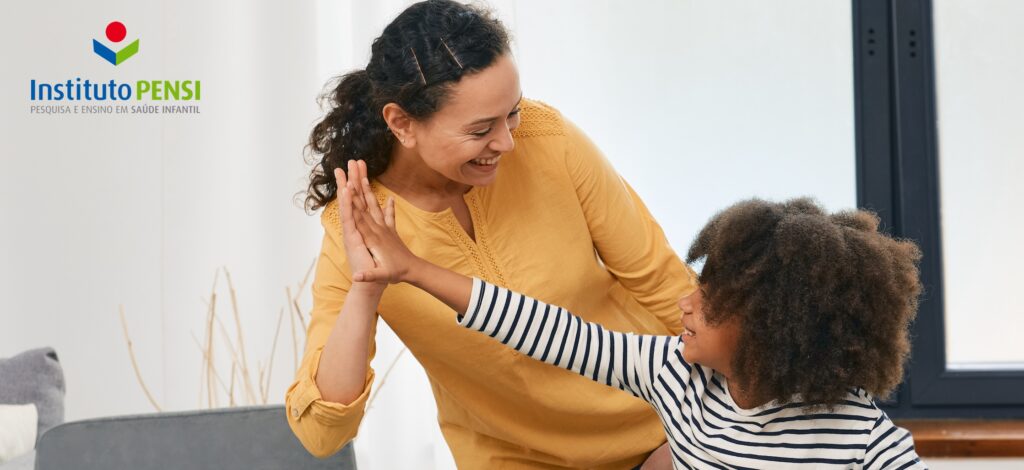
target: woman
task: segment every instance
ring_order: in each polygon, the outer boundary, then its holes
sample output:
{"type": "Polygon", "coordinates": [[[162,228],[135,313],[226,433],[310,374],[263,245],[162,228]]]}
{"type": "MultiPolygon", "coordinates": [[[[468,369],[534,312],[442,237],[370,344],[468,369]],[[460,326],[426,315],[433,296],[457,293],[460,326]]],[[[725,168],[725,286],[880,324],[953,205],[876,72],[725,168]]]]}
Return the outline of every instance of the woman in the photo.
{"type": "Polygon", "coordinates": [[[309,452],[326,457],[355,437],[375,375],[368,365],[373,356],[376,316],[356,313],[375,309],[422,364],[431,382],[441,428],[459,468],[631,468],[643,463],[656,448],[653,459],[669,457],[658,417],[642,402],[563,370],[548,367],[454,324],[448,306],[409,286],[392,287],[384,294],[384,284],[353,282],[349,264],[372,267],[373,260],[344,246],[336,201],[338,180],[367,178],[379,200],[394,197],[400,235],[413,251],[443,267],[515,289],[537,298],[588,314],[585,319],[619,331],[675,335],[680,329],[674,301],[695,288],[693,273],[674,254],[660,229],[636,194],[615,172],[585,135],[550,106],[522,98],[516,67],[510,55],[507,33],[499,22],[478,9],[450,1],[432,0],[409,6],[375,39],[367,69],[344,75],[331,95],[333,107],[312,132],[311,148],[323,158],[313,169],[307,201],[312,210],[323,207],[324,242],[313,287],[314,305],[303,363],[286,397],[290,426],[309,452]]]}

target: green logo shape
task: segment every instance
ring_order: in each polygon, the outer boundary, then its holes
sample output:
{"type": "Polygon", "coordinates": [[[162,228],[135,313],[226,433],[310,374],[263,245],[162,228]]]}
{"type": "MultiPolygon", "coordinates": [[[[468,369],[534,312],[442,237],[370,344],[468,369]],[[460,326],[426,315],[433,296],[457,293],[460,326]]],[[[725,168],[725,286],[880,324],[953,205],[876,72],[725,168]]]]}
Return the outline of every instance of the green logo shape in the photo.
{"type": "Polygon", "coordinates": [[[109,62],[114,65],[118,65],[134,55],[139,51],[139,44],[140,40],[138,39],[116,52],[107,47],[94,38],[93,43],[95,53],[109,62]]]}

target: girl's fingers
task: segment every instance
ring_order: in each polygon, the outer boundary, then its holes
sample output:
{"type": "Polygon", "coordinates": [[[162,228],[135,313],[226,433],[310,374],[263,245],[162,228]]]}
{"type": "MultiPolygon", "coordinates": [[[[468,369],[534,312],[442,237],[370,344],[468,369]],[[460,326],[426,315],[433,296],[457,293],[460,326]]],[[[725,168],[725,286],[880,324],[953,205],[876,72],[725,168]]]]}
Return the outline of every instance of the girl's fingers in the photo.
{"type": "Polygon", "coordinates": [[[367,206],[360,185],[350,178],[348,183],[349,191],[352,193],[353,209],[359,212],[363,212],[367,210],[367,206]]]}
{"type": "Polygon", "coordinates": [[[354,225],[357,231],[362,235],[364,243],[368,246],[374,243],[378,238],[378,226],[375,221],[373,221],[365,211],[355,211],[353,214],[354,225]]]}
{"type": "Polygon", "coordinates": [[[383,215],[367,179],[363,178],[361,182],[364,198],[370,216],[378,225],[384,225],[384,220],[383,215]]]}
{"type": "Polygon", "coordinates": [[[371,282],[387,280],[389,277],[387,270],[382,268],[375,268],[358,272],[353,275],[353,279],[358,282],[371,282]]]}
{"type": "Polygon", "coordinates": [[[351,218],[352,224],[355,230],[361,234],[371,235],[368,232],[368,228],[366,223],[365,216],[362,211],[353,211],[351,214],[351,218]]]}

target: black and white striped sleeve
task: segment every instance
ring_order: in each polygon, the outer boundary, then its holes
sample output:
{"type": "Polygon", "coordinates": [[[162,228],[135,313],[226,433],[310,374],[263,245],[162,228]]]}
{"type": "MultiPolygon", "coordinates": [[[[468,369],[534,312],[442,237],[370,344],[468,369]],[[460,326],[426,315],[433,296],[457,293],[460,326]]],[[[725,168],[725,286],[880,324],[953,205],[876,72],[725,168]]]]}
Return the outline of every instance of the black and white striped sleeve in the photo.
{"type": "Polygon", "coordinates": [[[883,412],[876,422],[869,436],[868,443],[866,450],[863,468],[871,470],[894,469],[928,469],[916,452],[913,439],[909,431],[895,425],[883,412]]]}
{"type": "Polygon", "coordinates": [[[546,304],[530,297],[493,285],[479,279],[474,279],[471,299],[466,312],[459,316],[459,325],[488,335],[530,357],[572,371],[605,385],[618,388],[650,401],[653,396],[653,383],[664,362],[678,347],[679,337],[640,335],[608,331],[598,324],[587,322],[560,307],[546,304]]]}

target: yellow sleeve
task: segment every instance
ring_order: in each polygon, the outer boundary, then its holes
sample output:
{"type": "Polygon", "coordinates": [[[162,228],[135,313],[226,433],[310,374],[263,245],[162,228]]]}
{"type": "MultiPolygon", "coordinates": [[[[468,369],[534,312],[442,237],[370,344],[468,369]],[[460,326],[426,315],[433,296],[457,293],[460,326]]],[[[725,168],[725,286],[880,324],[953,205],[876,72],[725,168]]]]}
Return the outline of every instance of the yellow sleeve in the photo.
{"type": "Polygon", "coordinates": [[[324,208],[323,222],[325,233],[312,288],[313,298],[313,308],[307,334],[305,353],[295,380],[286,392],[285,400],[289,425],[303,446],[313,455],[324,458],[334,454],[355,437],[364,414],[366,404],[374,379],[374,372],[368,363],[375,356],[375,342],[376,324],[371,328],[366,377],[362,393],[350,405],[324,401],[315,381],[322,351],[331,330],[335,324],[351,284],[348,264],[341,241],[340,228],[336,215],[336,203],[332,202],[324,208]]]}
{"type": "Polygon", "coordinates": [[[567,138],[566,165],[585,215],[596,250],[605,266],[633,296],[636,300],[674,332],[681,331],[680,315],[676,306],[678,299],[696,289],[697,285],[696,275],[676,254],[669,244],[663,231],[637,194],[615,170],[592,141],[575,125],[566,120],[565,127],[567,138]]]}

